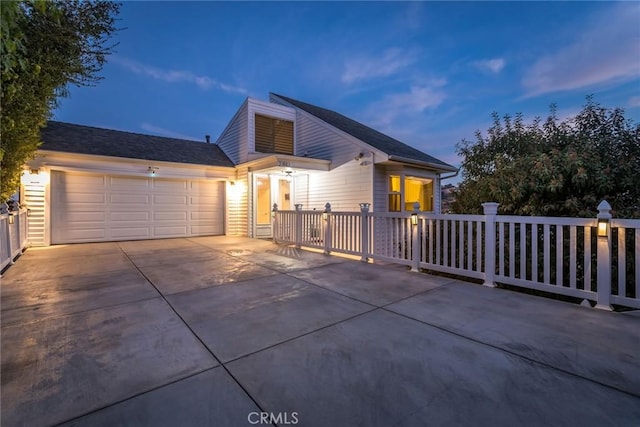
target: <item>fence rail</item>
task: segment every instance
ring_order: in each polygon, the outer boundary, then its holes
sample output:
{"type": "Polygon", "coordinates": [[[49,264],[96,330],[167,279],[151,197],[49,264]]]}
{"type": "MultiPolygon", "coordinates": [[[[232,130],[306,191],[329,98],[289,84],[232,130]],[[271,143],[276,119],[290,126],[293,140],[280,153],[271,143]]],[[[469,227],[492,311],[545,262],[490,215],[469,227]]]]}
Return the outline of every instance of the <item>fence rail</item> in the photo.
{"type": "Polygon", "coordinates": [[[27,210],[25,209],[18,212],[14,212],[0,215],[0,272],[7,266],[13,264],[16,257],[20,255],[28,243],[28,231],[27,210]]]}
{"type": "Polygon", "coordinates": [[[296,211],[279,211],[274,207],[274,241],[322,249],[327,253],[336,252],[357,255],[364,261],[369,259],[389,261],[410,266],[413,270],[424,269],[484,280],[486,286],[505,284],[595,301],[598,308],[611,309],[611,303],[640,309],[640,220],[610,218],[608,203],[604,202],[599,207],[599,218],[574,218],[528,217],[497,215],[497,204],[486,203],[484,215],[440,215],[415,211],[390,213],[368,212],[369,205],[362,203],[360,212],[332,212],[328,202],[325,211],[302,211],[302,205],[296,205],[296,211]]]}

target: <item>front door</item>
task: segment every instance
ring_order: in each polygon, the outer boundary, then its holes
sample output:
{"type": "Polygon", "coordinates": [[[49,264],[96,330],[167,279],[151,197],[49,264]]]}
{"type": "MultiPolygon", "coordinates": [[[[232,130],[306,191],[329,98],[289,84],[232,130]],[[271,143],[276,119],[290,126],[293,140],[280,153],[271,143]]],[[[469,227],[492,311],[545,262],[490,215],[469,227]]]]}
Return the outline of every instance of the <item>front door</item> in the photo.
{"type": "Polygon", "coordinates": [[[276,203],[279,210],[289,210],[293,209],[292,186],[291,178],[274,175],[268,175],[254,174],[254,237],[261,238],[268,238],[272,237],[272,212],[273,204],[276,203]]]}

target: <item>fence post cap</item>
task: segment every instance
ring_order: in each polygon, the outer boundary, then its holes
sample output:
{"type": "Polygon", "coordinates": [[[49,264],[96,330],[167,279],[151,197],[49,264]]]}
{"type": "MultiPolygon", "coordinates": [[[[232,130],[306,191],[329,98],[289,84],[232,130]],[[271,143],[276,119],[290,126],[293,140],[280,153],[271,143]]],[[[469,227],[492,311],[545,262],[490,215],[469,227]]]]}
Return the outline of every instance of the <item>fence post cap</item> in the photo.
{"type": "Polygon", "coordinates": [[[485,202],[487,203],[482,203],[482,206],[484,210],[484,214],[487,215],[493,215],[497,214],[499,203],[495,202],[485,202]]]}
{"type": "Polygon", "coordinates": [[[599,212],[598,213],[598,218],[611,218],[611,214],[610,213],[611,209],[612,209],[610,205],[606,200],[602,200],[598,206],[597,208],[599,212]]]}
{"type": "Polygon", "coordinates": [[[297,211],[301,211],[303,206],[303,204],[295,204],[295,208],[297,211]]]}
{"type": "Polygon", "coordinates": [[[414,202],[413,207],[413,211],[415,212],[419,212],[420,210],[420,203],[418,202],[414,202]]]}
{"type": "Polygon", "coordinates": [[[331,213],[331,205],[328,201],[325,205],[325,212],[329,213],[330,211],[331,213]]]}
{"type": "Polygon", "coordinates": [[[369,203],[364,202],[359,204],[362,213],[363,212],[367,212],[369,211],[370,203],[369,203]]]}
{"type": "Polygon", "coordinates": [[[277,203],[274,203],[272,208],[272,212],[276,212],[278,211],[278,207],[277,203]]]}

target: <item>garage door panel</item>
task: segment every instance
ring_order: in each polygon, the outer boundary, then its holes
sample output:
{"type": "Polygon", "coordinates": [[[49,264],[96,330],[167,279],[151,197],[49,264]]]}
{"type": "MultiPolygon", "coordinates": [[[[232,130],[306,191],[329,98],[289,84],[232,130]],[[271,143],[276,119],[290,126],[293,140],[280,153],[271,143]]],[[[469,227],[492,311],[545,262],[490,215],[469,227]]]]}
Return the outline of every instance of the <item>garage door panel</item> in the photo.
{"type": "Polygon", "coordinates": [[[132,194],[116,193],[110,195],[110,202],[113,204],[120,204],[135,205],[137,206],[142,205],[146,205],[150,204],[151,199],[149,195],[141,194],[132,194]]]}
{"type": "Polygon", "coordinates": [[[57,172],[55,182],[59,184],[64,185],[68,188],[75,189],[80,189],[85,188],[94,189],[94,191],[96,187],[105,187],[107,180],[105,176],[97,175],[85,175],[82,180],[76,179],[77,175],[74,175],[57,172]]]}
{"type": "Polygon", "coordinates": [[[146,191],[150,188],[150,184],[149,180],[145,179],[136,178],[116,177],[110,177],[109,181],[111,189],[117,191],[121,190],[128,191],[135,190],[142,191],[146,191]]]}
{"type": "Polygon", "coordinates": [[[183,193],[188,189],[187,181],[178,181],[158,180],[154,180],[153,184],[155,192],[178,192],[183,193]]]}
{"type": "Polygon", "coordinates": [[[224,184],[220,182],[194,181],[179,179],[162,179],[147,177],[123,177],[54,171],[52,175],[52,242],[56,243],[163,238],[223,234],[224,230],[224,184]]]}
{"type": "Polygon", "coordinates": [[[188,235],[186,226],[155,226],[154,229],[154,233],[156,237],[180,237],[188,235]]]}
{"type": "Polygon", "coordinates": [[[153,199],[155,205],[169,204],[180,205],[187,205],[187,197],[183,195],[155,195],[153,199]]]}
{"type": "Polygon", "coordinates": [[[69,223],[81,223],[92,222],[100,224],[104,222],[106,216],[104,212],[81,212],[75,211],[77,212],[70,212],[66,214],[69,223]]]}
{"type": "Polygon", "coordinates": [[[154,220],[159,221],[185,221],[187,218],[187,212],[181,211],[176,211],[172,212],[154,212],[154,220]]]}
{"type": "Polygon", "coordinates": [[[150,212],[144,211],[129,211],[125,212],[120,211],[116,212],[110,212],[109,218],[111,221],[118,222],[141,221],[148,222],[150,218],[150,212]]]}
{"type": "Polygon", "coordinates": [[[105,230],[102,228],[94,228],[92,229],[69,229],[65,230],[65,234],[70,240],[81,241],[86,241],[105,240],[105,230]]]}
{"type": "Polygon", "coordinates": [[[97,204],[104,205],[106,202],[106,195],[103,193],[95,193],[67,192],[65,196],[60,200],[67,204],[77,204],[81,205],[90,204],[97,204]]]}
{"type": "Polygon", "coordinates": [[[125,238],[130,239],[147,239],[152,237],[150,231],[149,227],[128,227],[124,228],[111,228],[111,237],[114,239],[119,239],[121,240],[125,238]]]}

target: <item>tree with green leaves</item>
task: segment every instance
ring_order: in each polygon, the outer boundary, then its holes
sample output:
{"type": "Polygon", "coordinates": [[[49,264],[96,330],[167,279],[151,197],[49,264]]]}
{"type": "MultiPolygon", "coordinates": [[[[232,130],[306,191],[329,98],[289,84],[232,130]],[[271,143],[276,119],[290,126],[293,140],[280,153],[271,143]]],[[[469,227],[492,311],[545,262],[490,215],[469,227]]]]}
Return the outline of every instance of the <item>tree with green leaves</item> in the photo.
{"type": "Polygon", "coordinates": [[[576,116],[558,121],[554,105],[548,118],[544,122],[537,118],[527,125],[521,114],[511,117],[507,115],[501,119],[496,112],[493,116],[493,123],[485,136],[478,130],[475,143],[463,139],[457,146],[457,152],[462,158],[462,179],[452,208],[455,213],[482,213],[482,202],[494,201],[500,203],[499,214],[577,217],[594,217],[597,213],[596,206],[604,198],[612,205],[615,216],[640,219],[640,126],[625,118],[622,108],[606,109],[588,97],[586,104],[576,116]]]}
{"type": "Polygon", "coordinates": [[[107,1],[93,0],[64,0],[44,1],[32,0],[27,1],[2,1],[0,8],[1,21],[0,30],[1,83],[0,116],[0,202],[5,201],[18,189],[23,166],[35,153],[40,143],[40,132],[61,98],[67,96],[69,85],[94,86],[101,78],[98,74],[115,46],[108,41],[117,30],[115,24],[120,4],[107,1]]]}

